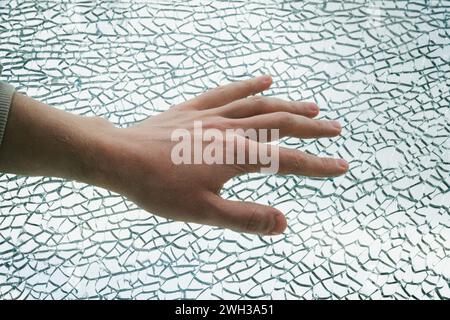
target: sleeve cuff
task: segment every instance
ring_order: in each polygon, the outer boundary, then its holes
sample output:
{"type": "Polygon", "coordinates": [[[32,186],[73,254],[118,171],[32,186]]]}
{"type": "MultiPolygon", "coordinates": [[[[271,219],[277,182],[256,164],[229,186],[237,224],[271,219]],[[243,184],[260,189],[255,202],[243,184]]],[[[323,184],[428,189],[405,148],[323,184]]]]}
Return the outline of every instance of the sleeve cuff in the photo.
{"type": "Polygon", "coordinates": [[[15,91],[14,87],[6,83],[0,82],[0,147],[1,147],[8,117],[12,97],[15,91]]]}

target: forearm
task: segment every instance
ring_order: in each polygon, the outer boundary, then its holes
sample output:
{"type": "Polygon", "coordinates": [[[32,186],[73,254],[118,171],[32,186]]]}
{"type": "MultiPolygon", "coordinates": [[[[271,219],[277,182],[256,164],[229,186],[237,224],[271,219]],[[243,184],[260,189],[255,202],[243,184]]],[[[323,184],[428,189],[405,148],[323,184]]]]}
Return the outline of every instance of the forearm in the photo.
{"type": "Polygon", "coordinates": [[[68,113],[49,106],[18,93],[15,93],[11,103],[9,117],[4,135],[3,142],[0,148],[0,172],[11,173],[33,176],[52,176],[79,180],[94,183],[99,180],[103,170],[101,162],[104,154],[107,150],[107,140],[108,132],[114,128],[110,123],[103,119],[97,118],[83,117],[68,113]]]}

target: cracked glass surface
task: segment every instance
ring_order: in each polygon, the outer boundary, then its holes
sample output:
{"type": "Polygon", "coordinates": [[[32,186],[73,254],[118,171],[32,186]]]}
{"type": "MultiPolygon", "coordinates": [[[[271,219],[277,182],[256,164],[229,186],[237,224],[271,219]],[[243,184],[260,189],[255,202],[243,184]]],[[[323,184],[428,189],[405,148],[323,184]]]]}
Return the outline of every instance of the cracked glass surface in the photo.
{"type": "Polygon", "coordinates": [[[286,213],[289,226],[283,236],[259,237],[206,226],[169,221],[149,214],[115,193],[85,184],[53,178],[0,175],[0,299],[103,298],[171,299],[175,298],[372,299],[450,299],[450,145],[449,79],[450,67],[450,1],[284,1],[180,1],[149,3],[142,1],[0,1],[0,58],[5,67],[2,77],[27,94],[54,106],[77,114],[102,116],[123,127],[162,111],[219,84],[265,73],[273,75],[275,85],[265,94],[293,100],[314,100],[321,106],[321,118],[338,119],[344,127],[341,138],[310,140],[284,139],[286,145],[321,155],[340,156],[350,161],[350,171],[344,176],[332,179],[314,179],[295,176],[267,176],[252,174],[231,180],[222,191],[224,197],[272,205],[286,213]]]}

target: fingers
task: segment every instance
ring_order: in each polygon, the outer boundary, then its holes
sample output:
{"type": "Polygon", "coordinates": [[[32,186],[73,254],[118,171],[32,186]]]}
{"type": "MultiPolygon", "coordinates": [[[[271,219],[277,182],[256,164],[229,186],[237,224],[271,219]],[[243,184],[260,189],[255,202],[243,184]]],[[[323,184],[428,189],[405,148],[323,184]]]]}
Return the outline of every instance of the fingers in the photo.
{"type": "Polygon", "coordinates": [[[183,104],[182,108],[201,110],[215,108],[229,103],[235,100],[244,98],[248,96],[256,94],[269,88],[272,83],[272,77],[265,75],[246,80],[232,83],[218,87],[208,91],[193,99],[183,104]]]}
{"type": "Polygon", "coordinates": [[[279,174],[293,174],[314,177],[332,177],[341,175],[348,171],[349,165],[345,160],[341,159],[326,158],[308,154],[294,149],[283,148],[279,148],[279,174]]]}
{"type": "Polygon", "coordinates": [[[211,193],[208,199],[208,208],[209,224],[231,229],[236,231],[264,235],[275,235],[280,234],[287,228],[287,223],[283,214],[278,210],[274,208],[254,203],[226,200],[215,194],[211,193]]]}
{"type": "Polygon", "coordinates": [[[233,159],[236,164],[236,174],[250,173],[255,172],[282,174],[292,174],[313,177],[334,177],[344,174],[349,168],[348,164],[344,159],[323,158],[293,149],[286,148],[275,145],[257,142],[255,139],[249,139],[240,135],[233,136],[234,149],[231,151],[235,154],[233,159]]]}
{"type": "Polygon", "coordinates": [[[294,114],[302,115],[311,118],[315,117],[320,112],[317,104],[310,102],[287,101],[276,98],[259,96],[255,96],[235,101],[216,109],[215,112],[224,117],[233,118],[244,118],[251,117],[256,115],[273,113],[278,112],[288,112],[294,114]]]}
{"type": "Polygon", "coordinates": [[[332,137],[339,135],[341,131],[341,125],[336,121],[314,120],[307,117],[287,112],[277,112],[241,119],[236,119],[234,123],[236,127],[247,129],[251,128],[256,129],[278,129],[280,137],[291,136],[301,138],[309,138],[332,137]]]}

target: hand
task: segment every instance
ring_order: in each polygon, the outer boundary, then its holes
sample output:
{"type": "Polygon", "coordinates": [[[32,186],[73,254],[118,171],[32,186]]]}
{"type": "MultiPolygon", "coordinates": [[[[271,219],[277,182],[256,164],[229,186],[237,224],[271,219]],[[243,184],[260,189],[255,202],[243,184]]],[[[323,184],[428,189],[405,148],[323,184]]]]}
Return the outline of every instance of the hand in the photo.
{"type": "MultiPolygon", "coordinates": [[[[73,179],[100,186],[122,194],[144,209],[155,214],[172,219],[218,226],[238,231],[268,235],[281,234],[286,227],[286,219],[278,209],[258,204],[224,200],[218,195],[224,183],[234,176],[260,170],[263,164],[174,164],[170,155],[177,142],[170,139],[174,130],[183,128],[192,134],[195,121],[201,121],[205,129],[215,128],[220,132],[230,129],[280,129],[280,136],[292,136],[300,138],[332,137],[340,133],[342,127],[335,121],[312,120],[319,112],[317,104],[304,102],[290,102],[268,97],[252,96],[268,88],[271,84],[271,77],[263,76],[210,90],[194,99],[173,107],[169,110],[129,128],[117,128],[104,119],[78,116],[56,109],[17,93],[13,97],[9,118],[0,150],[0,171],[28,175],[52,176],[73,179]]],[[[348,170],[348,164],[343,160],[316,157],[296,150],[275,147],[279,154],[279,173],[321,177],[341,175],[348,170]]],[[[224,138],[225,142],[232,140],[245,147],[245,152],[249,152],[251,146],[261,146],[261,142],[238,135],[224,138]]]]}
{"type": "MultiPolygon", "coordinates": [[[[114,134],[110,135],[115,146],[110,148],[108,157],[111,167],[102,171],[107,173],[108,177],[103,184],[108,188],[123,194],[145,210],[171,219],[218,226],[238,231],[268,235],[282,234],[286,227],[286,219],[279,210],[263,205],[222,199],[218,194],[225,182],[234,176],[259,170],[260,165],[239,164],[185,164],[175,165],[171,159],[171,150],[177,142],[171,141],[171,135],[174,130],[183,128],[194,134],[194,121],[202,121],[204,129],[215,128],[223,132],[228,128],[263,128],[267,129],[278,128],[281,136],[292,136],[300,138],[334,137],[340,133],[342,127],[335,121],[311,120],[320,112],[316,104],[305,102],[289,102],[278,99],[253,95],[266,89],[271,86],[271,77],[263,76],[245,81],[234,83],[208,91],[194,99],[173,107],[167,111],[152,117],[130,128],[114,130],[114,134]]],[[[291,149],[279,148],[280,173],[321,177],[341,175],[347,171],[349,165],[343,160],[321,158],[291,149]]],[[[257,142],[242,138],[240,141],[247,145],[257,142]]],[[[241,139],[235,135],[233,139],[241,139]]]]}

